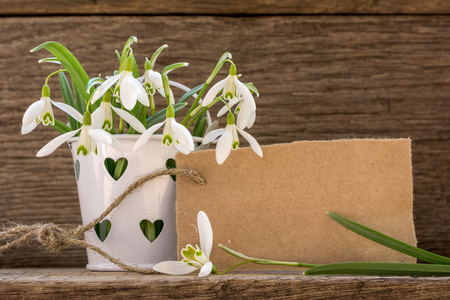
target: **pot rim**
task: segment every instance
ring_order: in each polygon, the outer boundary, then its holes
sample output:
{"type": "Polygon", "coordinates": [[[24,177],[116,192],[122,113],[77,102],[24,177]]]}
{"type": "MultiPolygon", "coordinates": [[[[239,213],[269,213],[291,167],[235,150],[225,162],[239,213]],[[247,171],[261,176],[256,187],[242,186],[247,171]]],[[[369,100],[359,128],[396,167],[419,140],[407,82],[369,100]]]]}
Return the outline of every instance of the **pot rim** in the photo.
{"type": "MultiPolygon", "coordinates": [[[[114,137],[120,139],[125,139],[136,140],[142,135],[140,134],[110,134],[114,137]]],[[[155,139],[162,140],[163,135],[161,134],[154,134],[148,139],[155,139]]],[[[78,140],[79,139],[79,135],[78,137],[74,137],[68,140],[67,143],[69,144],[78,140]]]]}

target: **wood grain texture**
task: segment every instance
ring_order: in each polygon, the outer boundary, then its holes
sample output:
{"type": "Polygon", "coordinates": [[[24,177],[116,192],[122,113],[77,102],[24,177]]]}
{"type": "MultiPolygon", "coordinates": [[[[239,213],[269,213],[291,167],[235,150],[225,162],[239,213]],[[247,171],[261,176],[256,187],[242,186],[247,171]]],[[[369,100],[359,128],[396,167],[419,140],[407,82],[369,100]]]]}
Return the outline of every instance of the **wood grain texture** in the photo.
{"type": "MultiPolygon", "coordinates": [[[[46,76],[58,67],[54,65],[37,65],[37,59],[50,56],[44,51],[29,55],[30,48],[48,40],[58,40],[74,52],[90,76],[110,75],[117,66],[114,50],[120,48],[128,36],[135,35],[140,39],[134,48],[140,65],[160,45],[168,43],[170,47],[159,58],[156,67],[159,71],[168,64],[180,61],[190,61],[190,67],[171,72],[171,78],[193,87],[207,78],[217,60],[224,51],[230,51],[244,81],[252,81],[260,91],[256,124],[249,132],[264,145],[302,140],[379,137],[411,137],[413,141],[413,160],[416,232],[420,247],[450,256],[450,118],[450,16],[353,16],[254,17],[246,18],[220,17],[109,17],[93,16],[88,17],[14,18],[0,18],[2,37],[0,44],[0,106],[0,164],[4,167],[0,179],[0,219],[29,223],[36,222],[77,223],[81,222],[72,162],[68,149],[64,145],[48,158],[34,158],[37,151],[58,133],[42,126],[27,136],[20,136],[21,118],[27,106],[38,99],[46,76]]],[[[24,247],[0,256],[0,264],[11,266],[82,266],[87,262],[83,249],[67,249],[54,256],[34,247],[24,247]]],[[[53,100],[60,101],[57,79],[50,79],[53,100]]],[[[224,70],[218,77],[226,76],[224,70]]]]}
{"type": "Polygon", "coordinates": [[[162,15],[171,14],[194,15],[276,15],[285,14],[289,15],[318,14],[450,14],[450,2],[445,0],[431,0],[427,1],[415,0],[344,0],[339,1],[329,0],[281,0],[277,1],[271,0],[232,0],[225,2],[221,1],[187,0],[158,1],[154,0],[130,0],[125,3],[118,0],[56,0],[52,1],[38,0],[0,0],[0,15],[90,15],[94,14],[145,15],[162,15]]]}
{"type": "Polygon", "coordinates": [[[107,297],[111,299],[131,299],[144,297],[148,299],[299,299],[440,299],[450,297],[450,277],[437,278],[415,277],[344,276],[304,276],[300,274],[240,274],[212,275],[205,278],[198,278],[194,275],[180,276],[158,275],[144,275],[125,273],[90,272],[85,270],[77,269],[5,269],[0,272],[0,295],[4,299],[103,299],[107,297]]]}

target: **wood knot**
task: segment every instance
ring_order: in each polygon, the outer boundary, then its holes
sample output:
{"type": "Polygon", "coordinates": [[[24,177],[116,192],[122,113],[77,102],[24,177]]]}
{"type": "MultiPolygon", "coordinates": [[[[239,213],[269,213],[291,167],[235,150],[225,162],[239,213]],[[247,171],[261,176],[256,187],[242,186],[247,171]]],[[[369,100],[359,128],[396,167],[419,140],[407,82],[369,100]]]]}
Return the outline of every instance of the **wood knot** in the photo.
{"type": "Polygon", "coordinates": [[[72,239],[68,232],[62,228],[52,223],[42,225],[39,231],[38,237],[38,241],[48,249],[52,251],[57,251],[61,249],[70,245],[70,240],[72,239]]]}

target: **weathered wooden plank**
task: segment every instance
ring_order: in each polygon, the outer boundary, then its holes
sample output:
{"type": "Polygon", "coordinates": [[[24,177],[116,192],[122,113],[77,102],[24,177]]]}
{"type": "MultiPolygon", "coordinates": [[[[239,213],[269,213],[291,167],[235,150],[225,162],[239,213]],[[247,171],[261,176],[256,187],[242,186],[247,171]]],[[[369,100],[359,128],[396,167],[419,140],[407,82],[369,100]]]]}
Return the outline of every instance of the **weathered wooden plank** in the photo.
{"type": "MultiPolygon", "coordinates": [[[[219,56],[225,51],[231,52],[244,81],[252,81],[260,90],[261,96],[258,100],[258,116],[256,125],[248,131],[263,144],[280,143],[298,140],[333,139],[352,137],[411,137],[413,141],[413,158],[416,230],[420,247],[450,256],[450,204],[449,170],[450,164],[450,107],[448,98],[450,93],[450,16],[352,16],[262,17],[243,18],[221,17],[90,17],[18,18],[0,18],[0,29],[3,38],[0,42],[0,68],[2,72],[0,103],[0,164],[4,167],[0,179],[0,218],[29,223],[34,222],[80,223],[80,218],[71,156],[64,146],[48,158],[34,158],[35,152],[58,133],[43,127],[26,136],[20,136],[20,122],[26,107],[40,97],[40,90],[47,74],[56,69],[56,65],[37,65],[36,60],[50,55],[44,51],[29,55],[29,49],[47,40],[59,41],[71,49],[85,67],[89,75],[110,75],[117,66],[114,50],[119,49],[130,34],[140,38],[134,49],[140,64],[160,45],[168,43],[170,48],[159,57],[156,68],[179,61],[191,62],[189,67],[171,73],[171,78],[193,87],[206,79],[219,56]]],[[[0,264],[16,266],[82,266],[86,263],[84,249],[65,249],[56,256],[35,248],[26,247],[0,256],[0,264]]],[[[60,101],[56,78],[49,81],[54,100],[60,101]]]]}
{"type": "Polygon", "coordinates": [[[94,272],[78,269],[3,269],[0,274],[0,297],[10,299],[57,299],[61,298],[76,299],[102,299],[106,297],[116,299],[145,297],[147,299],[186,299],[289,299],[293,298],[310,299],[322,299],[326,298],[341,299],[443,299],[450,296],[450,277],[435,278],[417,277],[343,276],[304,276],[300,274],[279,273],[271,274],[248,274],[238,273],[222,275],[212,275],[205,278],[197,278],[193,275],[181,276],[155,275],[142,275],[124,272],[120,273],[94,272]]]}
{"type": "Polygon", "coordinates": [[[288,15],[309,14],[450,14],[450,3],[445,0],[422,1],[418,0],[360,0],[356,1],[348,0],[337,1],[329,0],[283,0],[277,1],[267,0],[245,1],[233,0],[225,2],[217,1],[191,0],[153,1],[135,0],[127,1],[125,5],[123,1],[115,0],[57,0],[49,2],[44,0],[1,0],[0,5],[0,15],[85,15],[100,14],[141,15],[164,15],[171,14],[194,15],[277,15],[284,14],[288,15]]]}

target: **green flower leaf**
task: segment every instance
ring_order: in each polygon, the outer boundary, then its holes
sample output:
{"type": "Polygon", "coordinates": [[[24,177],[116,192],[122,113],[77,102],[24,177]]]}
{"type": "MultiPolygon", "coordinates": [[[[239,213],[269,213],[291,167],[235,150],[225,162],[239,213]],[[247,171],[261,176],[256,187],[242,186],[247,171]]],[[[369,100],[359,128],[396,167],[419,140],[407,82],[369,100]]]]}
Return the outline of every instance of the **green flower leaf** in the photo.
{"type": "MultiPolygon", "coordinates": [[[[61,91],[64,103],[65,103],[75,108],[75,104],[71,89],[66,77],[64,73],[60,71],[59,75],[59,79],[61,91]]],[[[78,129],[78,122],[69,115],[68,114],[69,123],[72,130],[74,130],[78,129]]]]}
{"type": "Polygon", "coordinates": [[[120,73],[123,69],[125,62],[125,61],[128,56],[130,50],[133,43],[137,42],[137,38],[133,36],[130,36],[124,46],[122,51],[122,55],[121,56],[119,55],[117,54],[118,58],[120,56],[120,62],[119,71],[120,73]]]}
{"type": "Polygon", "coordinates": [[[60,61],[71,77],[74,83],[78,88],[85,99],[89,99],[89,96],[86,92],[86,86],[89,78],[85,71],[79,62],[71,52],[67,48],[60,44],[56,42],[51,41],[42,44],[38,46],[31,50],[31,52],[35,52],[41,49],[45,49],[53,54],[58,61],[60,61]]]}
{"type": "Polygon", "coordinates": [[[209,85],[214,78],[220,70],[226,61],[227,60],[232,58],[232,56],[230,53],[226,52],[221,56],[221,57],[217,63],[213,71],[206,81],[206,85],[209,85]]]}
{"type": "Polygon", "coordinates": [[[386,235],[355,222],[338,215],[331,212],[327,212],[330,217],[341,225],[354,232],[375,242],[397,251],[430,263],[437,264],[443,264],[450,265],[450,258],[438,255],[410,245],[386,235]]]}
{"type": "Polygon", "coordinates": [[[202,89],[205,84],[204,83],[192,89],[184,94],[177,102],[177,104],[183,103],[185,102],[196,93],[197,93],[202,89]]]}
{"type": "Polygon", "coordinates": [[[328,264],[314,267],[304,272],[305,275],[341,274],[352,275],[382,275],[405,276],[450,276],[450,265],[428,264],[395,263],[336,263],[334,264],[328,264]]]}
{"type": "Polygon", "coordinates": [[[94,77],[90,79],[87,84],[86,88],[86,92],[89,92],[89,94],[91,89],[94,85],[98,84],[102,84],[105,80],[103,78],[99,77],[94,77]]]}
{"type": "Polygon", "coordinates": [[[156,60],[160,54],[164,49],[168,47],[168,45],[166,44],[158,48],[152,56],[150,60],[151,66],[153,70],[154,67],[154,63],[155,65],[156,60]]]}

